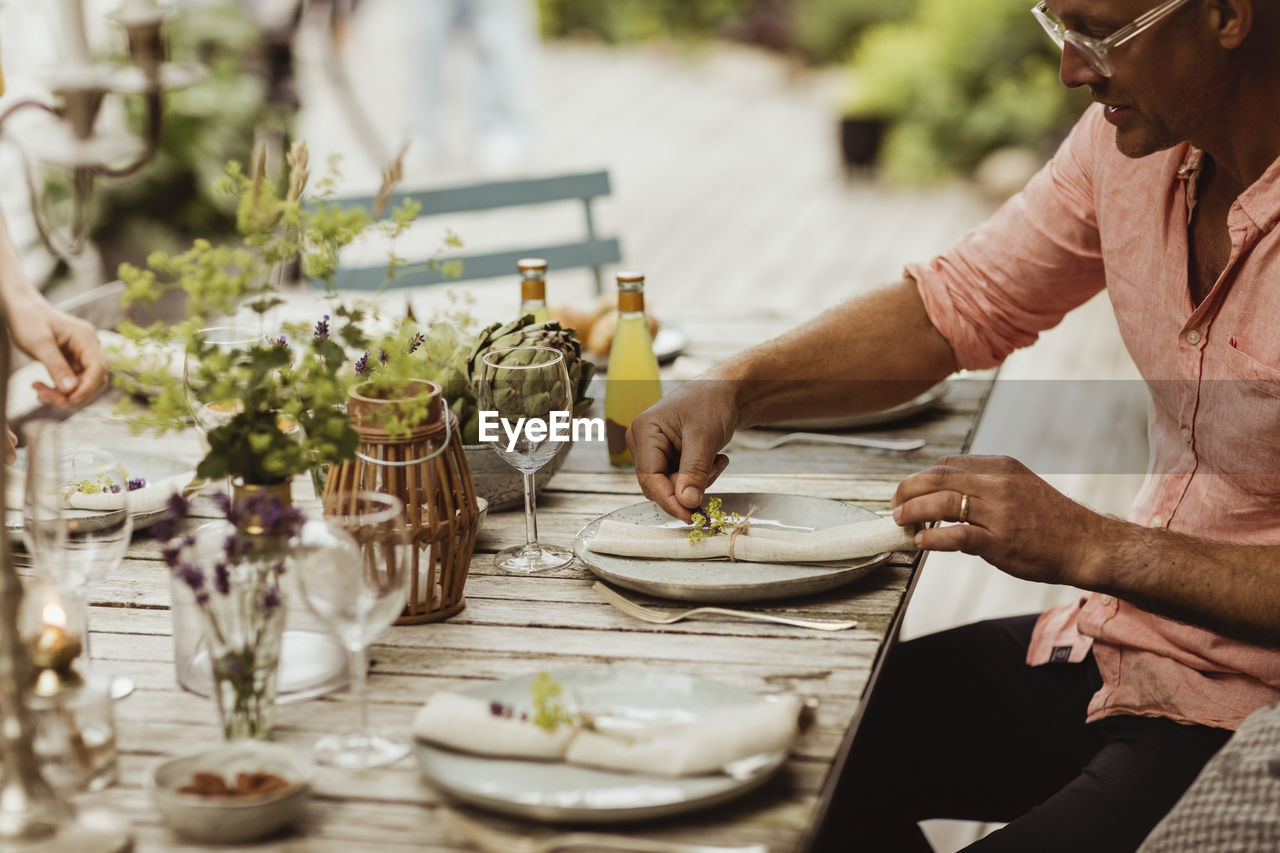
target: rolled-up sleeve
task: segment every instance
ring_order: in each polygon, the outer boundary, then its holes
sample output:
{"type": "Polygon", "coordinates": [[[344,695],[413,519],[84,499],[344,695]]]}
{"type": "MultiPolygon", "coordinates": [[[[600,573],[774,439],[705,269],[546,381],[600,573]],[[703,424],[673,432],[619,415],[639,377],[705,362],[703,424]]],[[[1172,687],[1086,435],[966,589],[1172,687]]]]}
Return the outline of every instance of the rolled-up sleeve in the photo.
{"type": "Polygon", "coordinates": [[[952,249],[927,263],[909,264],[904,271],[916,282],[931,321],[952,345],[960,368],[975,369],[998,365],[1015,349],[1033,344],[1039,333],[1056,325],[1067,312],[1103,288],[1105,281],[1097,223],[1092,171],[1098,146],[1114,144],[1100,109],[1094,106],[1085,113],[1049,163],[1034,176],[1022,192],[1010,199],[987,221],[960,240],[952,249]]]}

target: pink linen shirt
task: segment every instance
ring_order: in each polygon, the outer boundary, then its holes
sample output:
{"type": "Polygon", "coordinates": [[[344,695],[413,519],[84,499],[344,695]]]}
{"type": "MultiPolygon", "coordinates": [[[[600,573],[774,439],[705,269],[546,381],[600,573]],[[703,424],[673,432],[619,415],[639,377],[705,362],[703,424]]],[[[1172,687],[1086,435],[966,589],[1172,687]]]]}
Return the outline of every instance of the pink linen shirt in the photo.
{"type": "MultiPolygon", "coordinates": [[[[908,265],[932,322],[952,345],[961,368],[991,367],[1059,322],[1063,315],[1105,286],[1128,351],[1149,386],[1150,471],[1128,517],[1131,521],[1216,541],[1280,545],[1280,227],[1280,159],[1236,200],[1228,215],[1231,248],[1228,263],[1203,303],[1193,306],[1188,280],[1188,229],[1202,153],[1186,144],[1135,161],[1120,154],[1099,106],[1087,110],[1051,162],[990,219],[929,264],[908,265]]],[[[1280,653],[1157,616],[1106,595],[1092,594],[1040,616],[1027,655],[1027,664],[1082,660],[1091,646],[1104,683],[1088,704],[1088,721],[1119,714],[1167,717],[1180,722],[1235,729],[1252,710],[1280,699],[1280,653]]]]}

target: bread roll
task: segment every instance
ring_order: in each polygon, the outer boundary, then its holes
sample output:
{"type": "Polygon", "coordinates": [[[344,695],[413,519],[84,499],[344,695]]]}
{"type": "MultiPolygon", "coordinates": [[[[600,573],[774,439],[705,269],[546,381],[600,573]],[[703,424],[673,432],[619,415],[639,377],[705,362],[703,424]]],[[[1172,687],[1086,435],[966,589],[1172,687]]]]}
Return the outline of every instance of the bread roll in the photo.
{"type": "MultiPolygon", "coordinates": [[[[591,353],[600,357],[608,357],[618,320],[618,313],[615,309],[607,312],[599,318],[592,324],[589,336],[583,340],[587,348],[591,353]]],[[[651,336],[656,336],[659,326],[658,320],[652,315],[646,314],[646,322],[651,336]]]]}

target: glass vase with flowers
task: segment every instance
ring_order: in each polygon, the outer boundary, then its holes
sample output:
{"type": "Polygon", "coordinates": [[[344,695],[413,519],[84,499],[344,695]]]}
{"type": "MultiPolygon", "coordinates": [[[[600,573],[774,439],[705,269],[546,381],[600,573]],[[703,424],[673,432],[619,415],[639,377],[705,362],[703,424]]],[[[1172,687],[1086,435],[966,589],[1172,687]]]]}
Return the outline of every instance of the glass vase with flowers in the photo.
{"type": "MultiPolygon", "coordinates": [[[[225,739],[266,738],[271,728],[284,626],[281,586],[291,540],[303,524],[300,511],[267,492],[260,492],[233,503],[224,493],[216,496],[225,519],[206,524],[186,536],[170,540],[162,554],[175,579],[189,589],[198,608],[208,649],[217,706],[225,739]]],[[[160,532],[163,536],[176,532],[176,521],[187,514],[187,500],[176,494],[171,498],[160,532]]]]}

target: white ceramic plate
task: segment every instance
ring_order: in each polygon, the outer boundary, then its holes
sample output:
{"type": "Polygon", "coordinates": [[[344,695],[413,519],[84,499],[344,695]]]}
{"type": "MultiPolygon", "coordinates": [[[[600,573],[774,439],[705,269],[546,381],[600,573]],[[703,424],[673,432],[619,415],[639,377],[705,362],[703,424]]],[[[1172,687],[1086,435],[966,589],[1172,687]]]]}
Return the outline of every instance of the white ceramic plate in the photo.
{"type": "Polygon", "coordinates": [[[892,423],[912,417],[935,407],[945,398],[949,386],[945,381],[938,384],[916,397],[899,405],[881,411],[834,417],[790,420],[761,425],[761,428],[785,430],[840,430],[855,429],[892,423]]]}
{"type": "MultiPolygon", "coordinates": [[[[113,450],[130,477],[141,477],[152,483],[181,474],[193,472],[194,464],[170,457],[139,450],[113,450]]],[[[20,508],[6,508],[6,529],[12,541],[20,541],[23,527],[22,512],[20,508]]],[[[133,522],[135,530],[145,528],[164,516],[164,508],[153,511],[134,514],[133,522]]],[[[68,517],[87,520],[83,524],[92,524],[91,520],[99,514],[91,510],[67,510],[68,517]]],[[[13,468],[25,471],[25,449],[21,449],[13,468]]]]}
{"type": "MultiPolygon", "coordinates": [[[[661,326],[653,342],[654,352],[659,364],[667,364],[676,359],[683,351],[687,343],[686,339],[683,333],[677,329],[661,326]]],[[[608,360],[607,356],[598,356],[584,351],[584,355],[596,363],[602,371],[608,360]]]]}
{"type": "MultiPolygon", "coordinates": [[[[766,753],[736,762],[720,774],[673,778],[605,771],[553,762],[491,758],[452,751],[415,740],[415,753],[424,775],[437,788],[466,803],[510,815],[547,822],[613,823],[658,818],[708,807],[736,798],[762,785],[785,762],[786,752],[766,753]]],[[[551,676],[564,687],[564,697],[580,704],[602,723],[618,728],[691,720],[711,709],[765,699],[743,691],[685,675],[625,666],[603,666],[550,672],[551,676]]],[[[531,684],[533,675],[477,685],[465,691],[469,695],[532,712],[531,684]]]]}
{"type": "MultiPolygon", "coordinates": [[[[596,534],[601,520],[608,519],[626,523],[659,526],[682,526],[651,501],[619,509],[592,521],[579,532],[574,543],[575,554],[596,575],[616,585],[655,596],[689,601],[719,603],[756,601],[813,594],[856,581],[888,558],[887,553],[852,561],[800,564],[769,564],[715,560],[658,560],[598,554],[587,550],[586,543],[596,534]]],[[[721,495],[724,511],[745,515],[753,506],[757,508],[749,523],[804,531],[815,530],[876,518],[876,514],[855,505],[822,498],[779,494],[743,493],[721,495]]]]}

